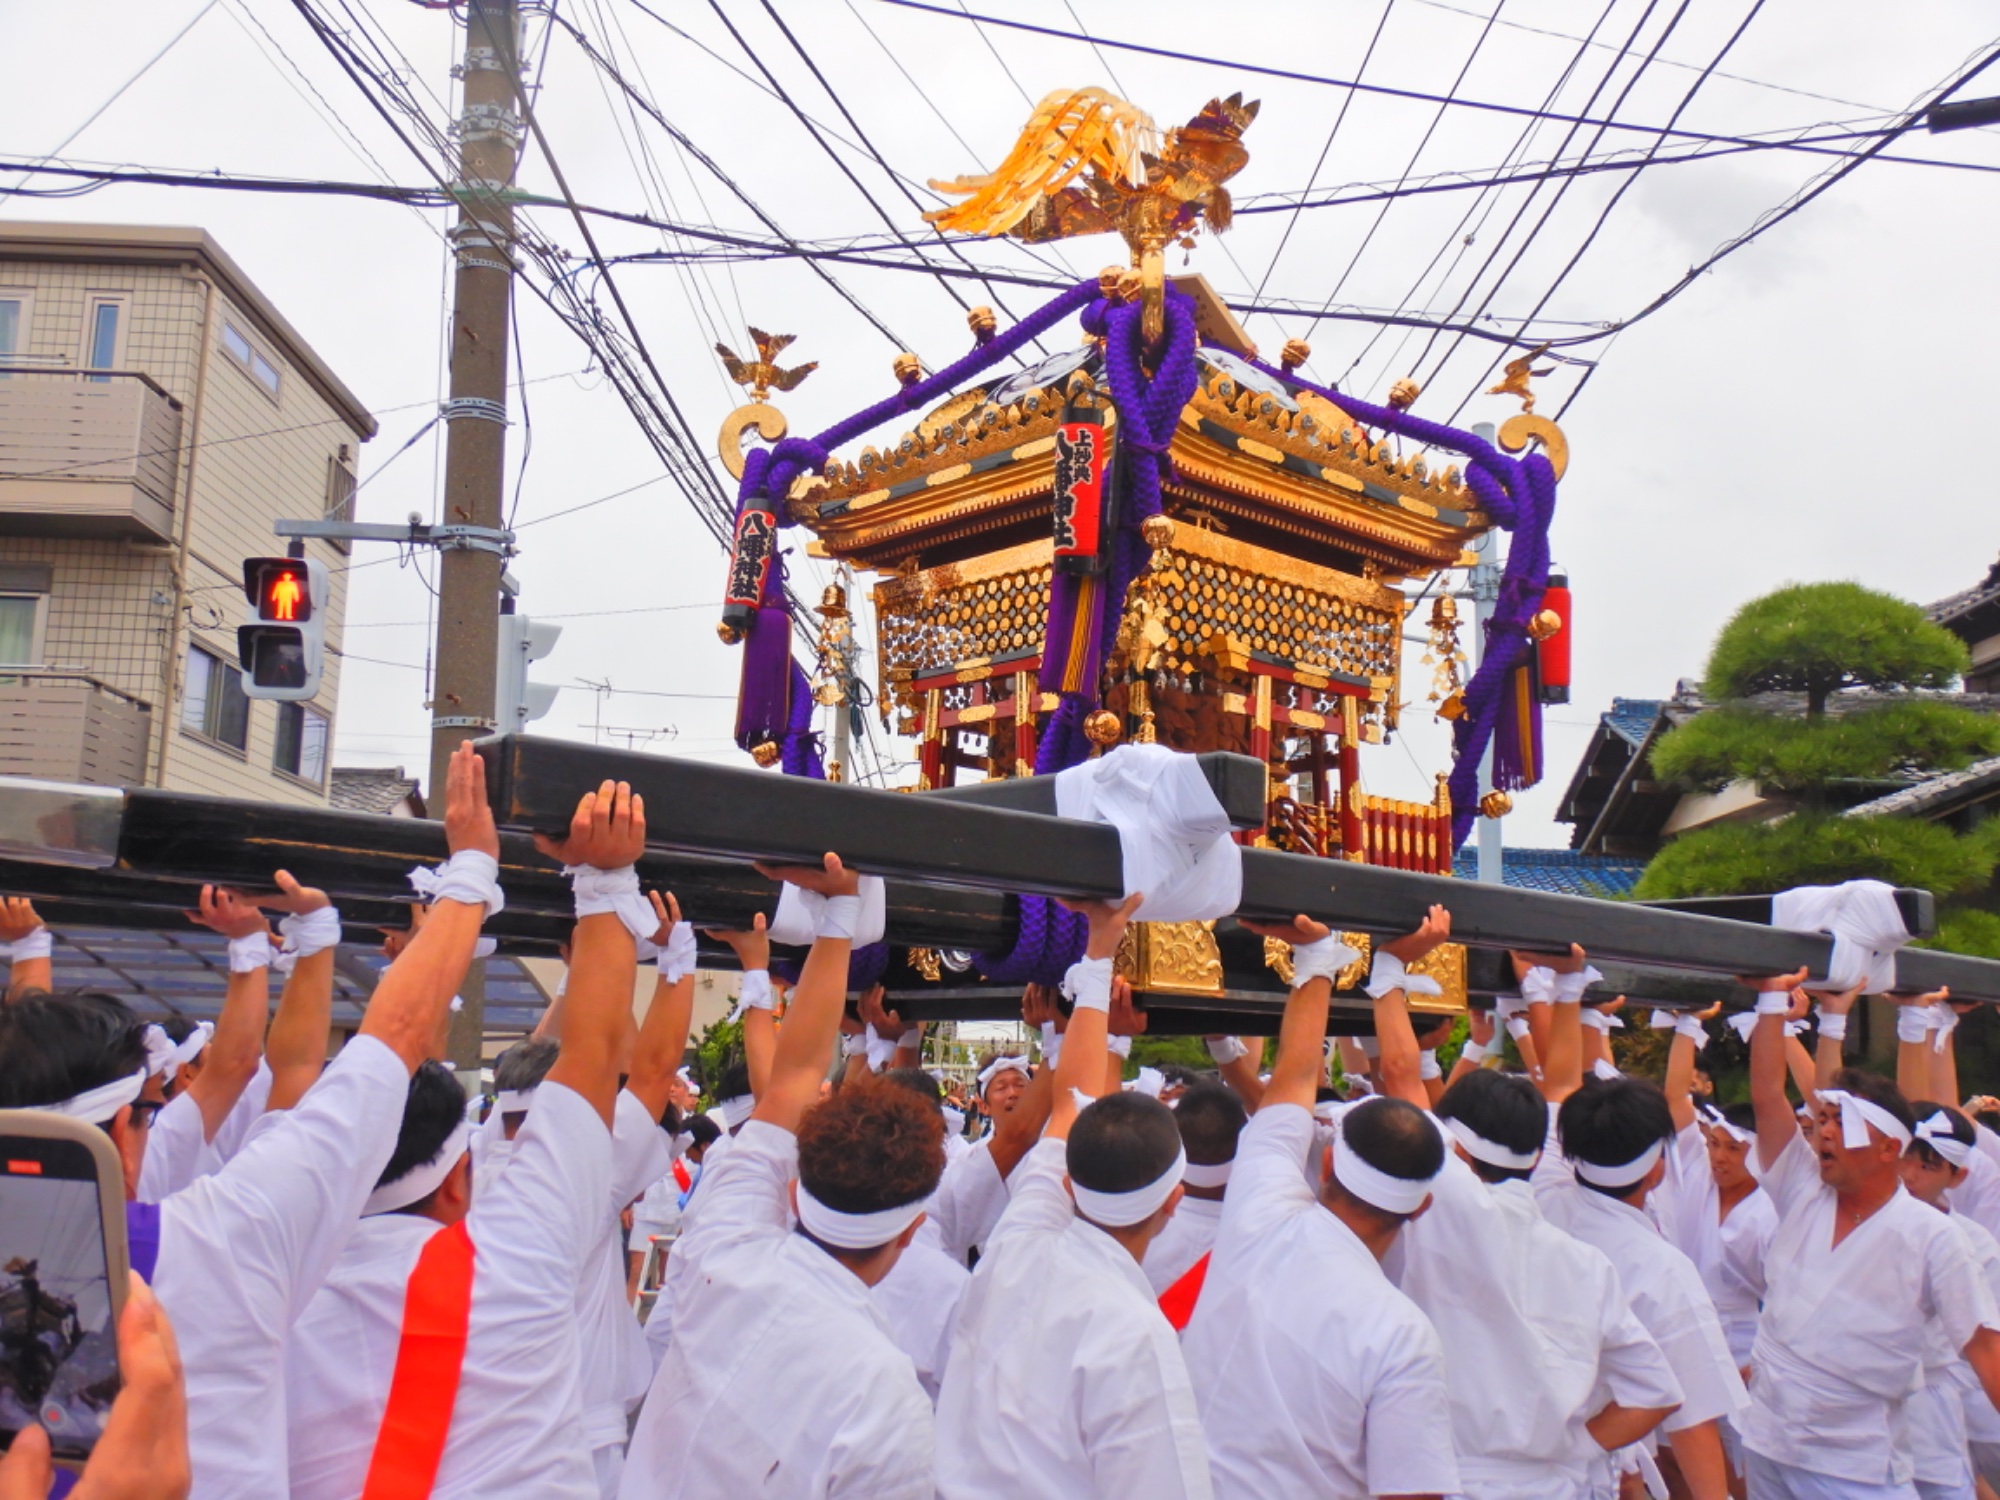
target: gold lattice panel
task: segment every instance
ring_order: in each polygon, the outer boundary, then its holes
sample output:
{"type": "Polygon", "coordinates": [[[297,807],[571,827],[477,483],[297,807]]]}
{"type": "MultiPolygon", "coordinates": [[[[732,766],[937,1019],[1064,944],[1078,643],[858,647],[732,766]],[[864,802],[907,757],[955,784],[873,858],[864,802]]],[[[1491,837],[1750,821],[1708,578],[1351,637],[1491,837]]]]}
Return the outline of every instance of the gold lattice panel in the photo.
{"type": "Polygon", "coordinates": [[[875,588],[882,670],[906,680],[953,670],[967,663],[1040,650],[1043,640],[1052,567],[1047,561],[971,578],[955,565],[885,580],[875,588]]]}
{"type": "Polygon", "coordinates": [[[1156,574],[1156,585],[1169,636],[1163,666],[1182,673],[1196,668],[1203,643],[1220,634],[1227,634],[1249,651],[1265,651],[1291,663],[1374,678],[1393,678],[1397,673],[1401,616],[1394,606],[1385,608],[1174,547],[1156,574]]]}

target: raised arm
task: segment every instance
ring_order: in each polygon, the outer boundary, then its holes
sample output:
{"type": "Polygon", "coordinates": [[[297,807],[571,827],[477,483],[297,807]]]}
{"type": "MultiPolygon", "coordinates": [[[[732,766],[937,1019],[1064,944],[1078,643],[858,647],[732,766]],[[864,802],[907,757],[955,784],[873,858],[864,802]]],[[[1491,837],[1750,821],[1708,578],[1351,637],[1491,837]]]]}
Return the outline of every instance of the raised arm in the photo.
{"type": "MultiPolygon", "coordinates": [[[[1542,1071],[1540,1087],[1547,1100],[1559,1103],[1581,1087],[1584,1065],[1583,1027],[1581,1021],[1581,990],[1573,999],[1550,1004],[1546,1037],[1536,1037],[1542,1071]]],[[[1587,961],[1584,950],[1574,943],[1567,954],[1511,953],[1517,976],[1526,984],[1528,974],[1537,969],[1547,969],[1560,976],[1581,973],[1587,961]]]]}
{"type": "Polygon", "coordinates": [[[1292,1104],[1311,1111],[1325,1070],[1324,1048],[1333,977],[1322,965],[1300,965],[1300,955],[1332,937],[1330,927],[1299,914],[1288,924],[1241,923],[1251,933],[1292,944],[1294,955],[1294,981],[1282,1018],[1276,1054],[1258,1109],[1292,1104]]]}
{"type": "Polygon", "coordinates": [[[1223,1083],[1236,1093],[1249,1111],[1254,1112],[1261,1104],[1264,1086],[1259,1076],[1263,1045],[1262,1037],[1248,1038],[1214,1036],[1206,1038],[1206,1045],[1223,1083]]]}
{"type": "Polygon", "coordinates": [[[11,957],[5,1000],[12,1001],[31,991],[47,991],[53,987],[53,971],[48,930],[30,900],[19,897],[0,898],[0,945],[20,944],[11,957]]]}
{"type": "Polygon", "coordinates": [[[1405,988],[1394,979],[1450,938],[1450,913],[1441,905],[1432,905],[1419,929],[1380,946],[1368,987],[1373,1003],[1378,1052],[1376,1081],[1379,1091],[1427,1110],[1432,1102],[1421,1074],[1421,1051],[1410,1016],[1405,988]],[[1394,966],[1383,963],[1383,959],[1395,960],[1394,966]]]}
{"type": "Polygon", "coordinates": [[[486,795],[484,764],[467,741],[455,752],[448,767],[445,830],[451,857],[443,871],[444,887],[428,911],[422,926],[384,973],[371,998],[358,1034],[376,1038],[396,1052],[412,1072],[429,1055],[437,1028],[468,967],[490,901],[497,908],[499,839],[486,795]]]}
{"type": "Polygon", "coordinates": [[[777,1029],[769,977],[770,947],[765,916],[757,913],[748,931],[711,930],[711,935],[727,943],[737,955],[742,974],[740,996],[743,1004],[742,1025],[745,1066],[753,1098],[761,1098],[767,1089],[777,1040],[777,1029]]]}
{"type": "MultiPolygon", "coordinates": [[[[845,868],[836,854],[827,853],[821,867],[756,867],[768,878],[780,879],[826,898],[818,923],[818,930],[789,1003],[784,1026],[776,1029],[767,1085],[757,1090],[754,1118],[794,1132],[805,1110],[817,1101],[828,1067],[845,1002],[852,937],[859,914],[859,876],[845,868]]],[[[750,1021],[760,1012],[745,1015],[746,1048],[749,1052],[750,1021]]]]}
{"type": "Polygon", "coordinates": [[[1804,981],[1807,971],[1802,969],[1791,975],[1744,979],[1758,994],[1758,1019],[1751,1033],[1749,1074],[1751,1103],[1755,1114],[1759,1162],[1768,1170],[1797,1134],[1800,1127],[1785,1088],[1786,1071],[1784,1025],[1794,1009],[1803,1012],[1803,999],[1793,999],[1793,990],[1804,981]]]}
{"type": "Polygon", "coordinates": [[[1697,1116],[1692,1097],[1693,1077],[1697,1048],[1691,1031],[1682,1029],[1680,1021],[1686,1017],[1677,1017],[1664,1076],[1663,1087],[1676,1131],[1684,1130],[1696,1122],[1697,1116]]]}
{"type": "Polygon", "coordinates": [[[691,961],[673,980],[668,977],[669,954],[682,919],[673,894],[647,893],[660,923],[653,940],[661,950],[661,967],[645,1017],[638,1030],[629,1076],[625,1085],[652,1118],[658,1120],[667,1105],[685,1049],[691,1022],[695,974],[691,961]]]}
{"type": "MultiPolygon", "coordinates": [[[[561,1031],[561,1049],[547,1079],[576,1091],[595,1108],[609,1129],[614,1119],[620,1061],[630,1017],[636,966],[636,939],[623,917],[613,909],[579,916],[574,930],[561,1031]]],[[[635,862],[644,851],[644,801],[625,784],[607,781],[579,801],[567,838],[559,842],[538,834],[536,844],[543,853],[568,865],[614,877],[628,876],[636,894],[635,862]]]]}
{"type": "Polygon", "coordinates": [[[1144,897],[1136,893],[1119,902],[1100,901],[1065,903],[1068,908],[1087,917],[1088,937],[1083,964],[1092,966],[1097,978],[1080,981],[1055,1073],[1049,1117],[1043,1137],[1065,1140],[1078,1112],[1076,1094],[1095,1099],[1106,1091],[1109,1046],[1110,968],[1130,919],[1144,897]]]}
{"type": "Polygon", "coordinates": [[[202,1113],[205,1136],[211,1141],[254,1077],[262,1053],[269,1010],[269,964],[271,956],[268,919],[253,903],[226,888],[203,886],[197,911],[187,913],[189,919],[230,939],[230,972],[216,1026],[201,1069],[187,1089],[202,1113]]]}
{"type": "Polygon", "coordinates": [[[1956,1095],[1936,1093],[1933,1066],[1937,1053],[1933,1044],[1936,1028],[1932,1007],[1948,1002],[1949,993],[1947,989],[1921,994],[1899,994],[1892,996],[1897,1007],[1898,1029],[1897,1084],[1907,1099],[1949,1101],[1956,1095]]]}
{"type": "Polygon", "coordinates": [[[1494,1047],[1497,1029],[1495,1013],[1492,1009],[1469,1008],[1467,1014],[1468,1038],[1446,1082],[1447,1087],[1469,1073],[1481,1068],[1494,1047]]]}
{"type": "Polygon", "coordinates": [[[1817,995],[1820,1017],[1815,1052],[1815,1079],[1813,1091],[1830,1086],[1831,1079],[1844,1065],[1843,1055],[1844,1041],[1851,1011],[1860,994],[1859,987],[1842,992],[1822,992],[1817,995]]]}
{"type": "Polygon", "coordinates": [[[326,1063],[339,919],[324,892],[303,886],[287,871],[276,871],[275,880],[282,895],[260,903],[302,918],[321,911],[331,914],[322,920],[332,931],[316,932],[304,940],[286,982],[267,1034],[264,1051],[273,1077],[267,1110],[291,1109],[318,1078],[326,1063]]]}

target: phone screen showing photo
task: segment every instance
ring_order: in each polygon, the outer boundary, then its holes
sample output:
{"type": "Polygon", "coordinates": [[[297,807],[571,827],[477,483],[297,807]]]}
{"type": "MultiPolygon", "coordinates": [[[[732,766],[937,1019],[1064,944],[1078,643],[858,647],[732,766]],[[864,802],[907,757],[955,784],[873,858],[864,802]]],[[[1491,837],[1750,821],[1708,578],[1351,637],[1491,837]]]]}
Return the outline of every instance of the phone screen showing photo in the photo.
{"type": "Polygon", "coordinates": [[[33,1423],[46,1428],[56,1457],[83,1458],[92,1450],[120,1387],[99,1190],[87,1151],[64,1142],[34,1141],[32,1153],[9,1148],[30,1144],[16,1137],[0,1141],[0,1434],[8,1438],[33,1423]],[[72,1164],[77,1175],[60,1175],[72,1164]]]}

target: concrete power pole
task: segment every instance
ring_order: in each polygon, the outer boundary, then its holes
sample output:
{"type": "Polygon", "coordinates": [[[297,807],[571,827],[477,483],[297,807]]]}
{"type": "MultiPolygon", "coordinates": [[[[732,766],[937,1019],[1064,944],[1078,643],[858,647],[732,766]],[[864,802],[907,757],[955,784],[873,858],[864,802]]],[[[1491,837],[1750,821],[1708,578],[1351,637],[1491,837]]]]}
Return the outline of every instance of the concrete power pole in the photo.
{"type": "MultiPolygon", "coordinates": [[[[493,732],[502,551],[512,230],[511,190],[521,137],[512,72],[517,67],[518,25],[514,0],[467,0],[457,219],[451,238],[456,256],[443,506],[437,527],[446,537],[440,548],[429,795],[431,815],[442,817],[448,759],[462,741],[493,732]]],[[[474,1088],[482,1058],[484,962],[475,960],[462,991],[464,1006],[451,1020],[450,1052],[461,1076],[474,1088]]]]}

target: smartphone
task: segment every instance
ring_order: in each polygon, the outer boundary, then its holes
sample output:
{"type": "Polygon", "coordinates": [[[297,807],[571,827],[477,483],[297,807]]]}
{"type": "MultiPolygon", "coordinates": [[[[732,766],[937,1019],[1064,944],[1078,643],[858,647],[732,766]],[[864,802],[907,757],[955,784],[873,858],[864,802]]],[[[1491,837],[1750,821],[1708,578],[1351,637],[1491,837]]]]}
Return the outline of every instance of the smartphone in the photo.
{"type": "Polygon", "coordinates": [[[56,1459],[77,1465],[92,1452],[120,1388],[115,1329],[130,1285],[122,1165],[107,1134],[93,1126],[41,1111],[0,1111],[0,1443],[10,1445],[15,1434],[34,1423],[46,1429],[56,1459]]]}

